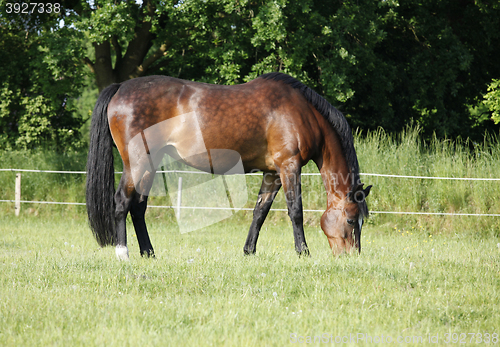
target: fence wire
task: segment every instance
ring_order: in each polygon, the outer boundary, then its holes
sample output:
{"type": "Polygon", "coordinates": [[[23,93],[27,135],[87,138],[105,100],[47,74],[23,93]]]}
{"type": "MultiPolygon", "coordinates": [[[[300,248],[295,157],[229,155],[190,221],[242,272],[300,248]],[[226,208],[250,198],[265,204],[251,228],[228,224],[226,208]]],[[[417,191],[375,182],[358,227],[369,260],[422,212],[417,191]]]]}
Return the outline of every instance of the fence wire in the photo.
{"type": "MultiPolygon", "coordinates": [[[[393,178],[414,179],[449,180],[474,181],[500,181],[500,178],[480,178],[458,177],[441,177],[425,176],[403,175],[384,174],[372,173],[360,173],[360,175],[368,176],[393,178]]],[[[459,213],[431,212],[392,211],[370,211],[371,214],[388,214],[411,215],[424,215],[447,216],[460,216],[493,217],[500,217],[500,214],[459,213]]],[[[194,206],[196,207],[182,206],[168,206],[148,205],[149,208],[173,208],[205,210],[236,210],[253,211],[253,208],[235,208],[194,206]]],[[[46,170],[20,169],[0,169],[0,172],[21,172],[40,173],[63,174],[86,174],[86,171],[68,171],[46,170]]],[[[70,205],[85,206],[85,203],[69,202],[35,201],[20,200],[19,203],[43,204],[62,205],[70,205]]],[[[207,172],[191,171],[168,170],[164,171],[158,171],[155,173],[174,173],[197,174],[212,174],[207,172]]],[[[303,173],[300,175],[309,176],[321,176],[321,173],[303,173]]],[[[324,210],[304,209],[303,212],[324,212],[324,210]]],[[[270,211],[287,212],[287,209],[270,209],[270,211]]],[[[15,203],[15,200],[0,200],[2,202],[15,203]]],[[[249,173],[248,175],[262,175],[262,173],[249,173]]],[[[115,172],[115,174],[122,174],[122,172],[115,172]]]]}

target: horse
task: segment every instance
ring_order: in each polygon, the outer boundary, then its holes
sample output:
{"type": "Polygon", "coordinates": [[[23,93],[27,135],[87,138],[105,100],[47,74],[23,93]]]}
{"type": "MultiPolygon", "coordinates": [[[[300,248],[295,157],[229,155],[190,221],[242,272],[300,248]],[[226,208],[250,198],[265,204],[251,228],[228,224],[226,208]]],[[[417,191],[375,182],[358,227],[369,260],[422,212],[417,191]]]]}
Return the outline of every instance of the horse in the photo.
{"type": "Polygon", "coordinates": [[[88,157],[87,161],[86,204],[90,228],[100,246],[114,245],[117,257],[123,260],[129,259],[126,230],[126,216],[130,212],[139,245],[141,256],[154,257],[154,252],[145,223],[148,195],[156,169],[153,165],[133,165],[132,161],[152,161],[151,157],[163,155],[162,149],[170,148],[170,153],[189,166],[208,172],[213,172],[213,149],[226,149],[239,153],[245,173],[262,172],[263,177],[247,238],[243,250],[246,255],[255,254],[259,233],[278,191],[283,187],[289,216],[292,224],[296,252],[300,255],[310,255],[304,234],[300,175],[302,167],[312,159],[317,166],[323,181],[327,196],[326,210],[321,217],[320,224],[334,255],[355,250],[361,252],[361,229],[369,211],[366,202],[371,186],[364,188],[360,180],[359,166],[351,128],[342,113],[309,87],[287,74],[275,72],[262,75],[247,83],[235,85],[216,85],[196,82],[165,76],[140,77],[109,86],[100,93],[92,114],[88,157]],[[170,130],[145,140],[144,132],[162,122],[175,119],[186,114],[192,115],[180,121],[170,122],[170,130]],[[123,162],[123,173],[115,192],[113,153],[115,145],[123,162]],[[142,138],[148,155],[139,155],[136,138],[142,138]],[[210,157],[208,161],[191,154],[203,152],[210,157]],[[199,131],[193,132],[194,121],[199,131]]]}

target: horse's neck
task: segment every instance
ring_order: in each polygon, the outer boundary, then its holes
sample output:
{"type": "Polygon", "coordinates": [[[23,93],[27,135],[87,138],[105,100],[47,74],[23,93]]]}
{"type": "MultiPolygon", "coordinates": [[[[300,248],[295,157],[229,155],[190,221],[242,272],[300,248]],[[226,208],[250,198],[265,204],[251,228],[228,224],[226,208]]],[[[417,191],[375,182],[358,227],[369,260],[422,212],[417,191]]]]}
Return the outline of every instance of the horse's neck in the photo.
{"type": "Polygon", "coordinates": [[[352,178],[337,135],[333,134],[325,138],[325,143],[321,157],[319,168],[327,194],[327,204],[328,208],[333,208],[338,205],[344,200],[348,193],[352,184],[352,178]]]}

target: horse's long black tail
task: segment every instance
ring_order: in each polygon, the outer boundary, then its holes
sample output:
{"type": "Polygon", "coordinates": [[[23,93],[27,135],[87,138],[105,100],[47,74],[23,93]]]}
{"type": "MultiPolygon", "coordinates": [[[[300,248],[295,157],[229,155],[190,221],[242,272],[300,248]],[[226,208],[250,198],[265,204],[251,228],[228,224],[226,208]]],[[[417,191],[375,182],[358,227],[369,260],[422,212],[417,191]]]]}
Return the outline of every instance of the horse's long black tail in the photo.
{"type": "Polygon", "coordinates": [[[120,87],[120,84],[112,84],[101,92],[94,108],[92,116],[90,132],[90,141],[87,162],[86,203],[89,224],[97,241],[101,247],[115,244],[115,205],[114,198],[115,190],[113,150],[113,142],[108,122],[107,111],[108,105],[111,99],[120,87]]]}

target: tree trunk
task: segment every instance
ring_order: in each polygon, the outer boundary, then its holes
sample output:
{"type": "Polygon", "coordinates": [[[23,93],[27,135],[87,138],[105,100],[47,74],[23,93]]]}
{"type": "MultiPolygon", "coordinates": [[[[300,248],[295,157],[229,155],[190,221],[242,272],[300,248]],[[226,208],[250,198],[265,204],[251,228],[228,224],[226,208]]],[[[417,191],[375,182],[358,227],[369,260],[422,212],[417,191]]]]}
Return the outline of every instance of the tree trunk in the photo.
{"type": "Polygon", "coordinates": [[[171,46],[171,42],[165,42],[153,53],[146,58],[155,38],[155,34],[151,33],[152,25],[151,19],[155,14],[155,8],[151,1],[144,0],[143,5],[148,11],[148,15],[144,14],[142,20],[138,21],[134,29],[135,33],[133,38],[128,44],[125,54],[122,54],[122,48],[119,43],[117,37],[113,37],[109,40],[99,44],[93,43],[96,58],[95,63],[85,57],[85,62],[94,74],[98,88],[100,92],[109,85],[113,83],[119,83],[129,79],[142,76],[146,74],[153,63],[164,56],[167,49],[171,46]],[[115,65],[113,68],[111,50],[114,50],[116,57],[115,65]]]}
{"type": "Polygon", "coordinates": [[[111,84],[118,82],[115,71],[112,66],[110,41],[106,41],[101,44],[94,44],[96,59],[95,63],[93,65],[93,71],[96,79],[96,83],[100,92],[106,87],[111,84]]]}

